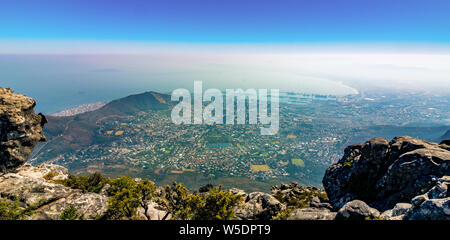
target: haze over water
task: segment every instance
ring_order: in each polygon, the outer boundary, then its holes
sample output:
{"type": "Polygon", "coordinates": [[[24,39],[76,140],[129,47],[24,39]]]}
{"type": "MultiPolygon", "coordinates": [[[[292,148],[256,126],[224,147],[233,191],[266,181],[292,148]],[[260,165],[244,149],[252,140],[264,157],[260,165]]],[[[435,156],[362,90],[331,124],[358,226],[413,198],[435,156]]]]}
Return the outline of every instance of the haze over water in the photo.
{"type": "Polygon", "coordinates": [[[100,1],[4,0],[0,9],[0,87],[11,87],[38,100],[37,111],[49,113],[81,104],[110,100],[145,91],[155,91],[169,93],[176,88],[192,89],[194,81],[203,81],[205,88],[269,88],[308,93],[343,95],[368,90],[426,91],[435,94],[450,94],[450,18],[448,1],[433,1],[433,5],[425,1],[334,1],[328,0],[306,1],[285,1],[281,4],[275,1],[256,0],[242,1],[232,0],[213,3],[204,0],[182,1],[100,1]]]}

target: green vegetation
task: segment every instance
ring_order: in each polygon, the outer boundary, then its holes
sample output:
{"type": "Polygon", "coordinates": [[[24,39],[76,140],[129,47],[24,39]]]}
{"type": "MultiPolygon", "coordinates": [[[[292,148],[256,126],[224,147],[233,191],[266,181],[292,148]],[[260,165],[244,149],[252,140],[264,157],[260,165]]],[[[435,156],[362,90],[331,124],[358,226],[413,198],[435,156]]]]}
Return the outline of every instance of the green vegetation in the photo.
{"type": "Polygon", "coordinates": [[[293,158],[292,160],[291,158],[291,163],[294,165],[304,167],[305,165],[304,161],[302,159],[298,158],[293,158]]]}
{"type": "Polygon", "coordinates": [[[63,180],[54,180],[54,182],[59,183],[63,185],[74,189],[78,189],[82,190],[83,193],[89,192],[100,193],[105,184],[109,182],[109,178],[103,177],[100,173],[96,172],[90,176],[78,176],[70,174],[68,178],[63,180]]]}
{"type": "Polygon", "coordinates": [[[19,209],[19,203],[16,199],[16,201],[13,201],[5,199],[0,199],[0,220],[13,220],[22,219],[20,207],[19,209]]]}
{"type": "Polygon", "coordinates": [[[135,214],[138,207],[140,206],[145,209],[145,214],[146,218],[150,220],[150,216],[148,214],[148,207],[147,202],[151,200],[154,196],[156,188],[152,182],[147,179],[143,180],[138,183],[130,177],[124,176],[111,181],[111,186],[108,190],[108,194],[112,197],[108,200],[109,202],[108,209],[106,215],[107,219],[131,219],[135,214]]]}
{"type": "Polygon", "coordinates": [[[354,159],[354,157],[347,157],[346,161],[345,161],[343,166],[346,167],[351,167],[353,163],[354,159]]]}
{"type": "Polygon", "coordinates": [[[61,214],[59,218],[61,220],[82,220],[84,219],[84,215],[83,214],[79,214],[76,209],[73,205],[69,205],[69,206],[65,208],[63,212],[61,214]]]}
{"type": "Polygon", "coordinates": [[[0,220],[19,220],[24,219],[27,217],[32,216],[37,208],[42,205],[42,201],[41,201],[37,204],[32,205],[25,207],[27,208],[21,208],[20,206],[20,202],[14,195],[12,199],[6,199],[0,198],[0,220]]]}
{"type": "Polygon", "coordinates": [[[376,217],[372,217],[369,216],[365,217],[365,220],[387,220],[387,219],[380,216],[376,217]]]}
{"type": "Polygon", "coordinates": [[[210,189],[207,193],[201,194],[190,194],[186,187],[181,183],[174,182],[172,185],[166,185],[164,192],[158,202],[168,214],[163,219],[167,218],[170,213],[172,219],[183,220],[189,219],[202,220],[229,220],[234,219],[234,210],[241,199],[241,197],[230,192],[222,190],[222,186],[210,189]]]}
{"type": "Polygon", "coordinates": [[[195,203],[198,199],[192,196],[184,185],[183,183],[173,182],[172,186],[166,185],[161,197],[157,202],[167,213],[162,220],[165,220],[169,215],[172,215],[172,219],[179,219],[181,220],[192,219],[194,210],[197,204],[195,203]]]}
{"type": "Polygon", "coordinates": [[[49,181],[53,179],[55,177],[59,175],[57,172],[51,171],[49,172],[44,176],[43,177],[44,179],[49,181]]]}
{"type": "MultiPolygon", "coordinates": [[[[213,187],[210,183],[201,193],[195,194],[191,194],[184,184],[175,182],[171,185],[166,185],[159,195],[156,194],[156,187],[151,181],[147,179],[136,181],[130,177],[124,176],[111,180],[98,173],[88,176],[81,176],[69,175],[68,179],[54,181],[75,189],[80,189],[84,192],[92,192],[99,193],[106,184],[110,184],[106,191],[110,197],[108,201],[108,208],[104,216],[101,216],[97,219],[134,219],[138,208],[143,207],[146,219],[152,219],[148,212],[148,202],[153,200],[161,206],[161,208],[167,212],[163,219],[169,218],[183,220],[187,219],[210,220],[230,220],[235,218],[234,211],[238,204],[241,200],[241,196],[232,193],[228,191],[223,190],[221,185],[218,187],[213,187]]],[[[68,206],[61,215],[59,219],[66,220],[70,220],[83,219],[82,215],[78,214],[74,206],[68,206]]]]}
{"type": "Polygon", "coordinates": [[[211,189],[207,195],[199,196],[198,201],[198,208],[196,208],[196,212],[193,219],[200,220],[231,220],[235,218],[234,210],[240,201],[241,200],[241,196],[232,193],[228,191],[223,191],[221,186],[211,189]]]}
{"type": "Polygon", "coordinates": [[[292,192],[289,194],[284,195],[281,191],[277,191],[274,195],[275,198],[281,202],[286,204],[287,207],[296,209],[299,208],[306,208],[310,206],[310,203],[312,199],[316,196],[320,198],[321,199],[327,200],[328,198],[326,194],[320,190],[314,187],[307,187],[301,186],[299,190],[300,191],[292,192]]]}
{"type": "Polygon", "coordinates": [[[282,211],[277,215],[273,217],[273,220],[287,220],[293,210],[297,209],[306,208],[310,207],[310,203],[313,198],[317,197],[323,200],[328,200],[326,193],[319,189],[315,187],[309,186],[299,186],[295,191],[291,191],[287,193],[283,193],[282,191],[278,191],[273,194],[274,197],[282,203],[286,204],[286,209],[282,211]]]}
{"type": "Polygon", "coordinates": [[[292,212],[293,212],[294,208],[292,207],[287,207],[287,208],[279,213],[275,216],[274,215],[273,220],[288,220],[289,217],[292,212]]]}

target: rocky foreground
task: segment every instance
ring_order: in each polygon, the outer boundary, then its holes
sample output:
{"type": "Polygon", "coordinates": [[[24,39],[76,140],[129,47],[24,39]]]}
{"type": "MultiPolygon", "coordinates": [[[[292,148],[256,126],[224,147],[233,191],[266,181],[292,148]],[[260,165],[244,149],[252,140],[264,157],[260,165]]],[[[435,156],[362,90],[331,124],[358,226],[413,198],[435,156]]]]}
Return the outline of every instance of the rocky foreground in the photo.
{"type": "MultiPolygon", "coordinates": [[[[229,189],[224,196],[236,196],[237,201],[235,205],[226,205],[231,208],[233,219],[252,220],[262,219],[321,220],[450,220],[450,194],[448,190],[450,183],[450,141],[443,141],[440,145],[405,136],[397,137],[390,141],[382,138],[375,138],[363,143],[352,145],[345,149],[343,158],[328,168],[323,179],[324,190],[313,187],[300,186],[295,183],[283,184],[272,187],[271,193],[254,192],[247,193],[239,189],[229,189]]],[[[35,100],[0,87],[0,218],[7,219],[7,210],[12,206],[11,202],[17,203],[17,209],[26,209],[22,219],[59,219],[72,208],[86,219],[104,219],[113,204],[123,206],[122,202],[117,203],[117,192],[112,196],[111,184],[103,184],[95,191],[87,191],[62,183],[71,177],[65,167],[49,164],[34,166],[25,163],[38,141],[46,141],[41,130],[46,121],[43,115],[34,113],[35,100]]],[[[175,197],[166,193],[168,188],[156,187],[154,198],[143,198],[132,213],[121,219],[172,219],[179,206],[163,207],[175,197]]],[[[190,199],[213,194],[208,186],[196,193],[189,195],[190,199]]],[[[132,184],[144,182],[140,179],[133,179],[132,184]]],[[[223,192],[215,193],[220,197],[223,192]]]]}

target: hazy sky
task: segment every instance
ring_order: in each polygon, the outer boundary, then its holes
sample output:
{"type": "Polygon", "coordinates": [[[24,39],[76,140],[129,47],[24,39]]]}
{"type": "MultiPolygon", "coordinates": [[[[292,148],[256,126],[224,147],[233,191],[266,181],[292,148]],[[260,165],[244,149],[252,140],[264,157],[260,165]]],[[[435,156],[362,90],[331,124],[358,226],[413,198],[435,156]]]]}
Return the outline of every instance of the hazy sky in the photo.
{"type": "Polygon", "coordinates": [[[277,88],[304,92],[338,94],[350,94],[362,89],[389,89],[420,90],[450,94],[450,1],[383,0],[365,1],[358,0],[272,1],[214,1],[208,0],[166,1],[30,0],[2,0],[0,7],[0,86],[13,88],[37,99],[42,110],[48,112],[83,103],[117,98],[128,94],[152,90],[168,92],[179,87],[192,88],[194,79],[204,81],[205,87],[224,88],[277,88]]]}

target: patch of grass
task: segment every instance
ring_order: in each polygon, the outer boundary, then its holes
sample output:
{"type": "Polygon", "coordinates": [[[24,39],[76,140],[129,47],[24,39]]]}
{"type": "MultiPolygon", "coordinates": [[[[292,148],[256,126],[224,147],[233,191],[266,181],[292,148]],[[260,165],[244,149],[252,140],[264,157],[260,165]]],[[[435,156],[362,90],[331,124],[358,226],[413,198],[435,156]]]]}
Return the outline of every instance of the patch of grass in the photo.
{"type": "Polygon", "coordinates": [[[291,163],[294,165],[304,167],[305,165],[304,161],[302,159],[298,158],[293,158],[292,160],[291,158],[291,163]]]}
{"type": "Polygon", "coordinates": [[[0,220],[21,220],[33,215],[36,209],[43,204],[42,200],[37,204],[30,205],[25,208],[20,208],[20,203],[16,196],[13,196],[12,199],[8,199],[0,198],[0,220]]]}
{"type": "Polygon", "coordinates": [[[53,179],[55,177],[59,175],[58,173],[54,171],[51,171],[49,172],[45,175],[42,177],[46,180],[49,181],[53,179]]]}

